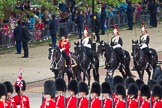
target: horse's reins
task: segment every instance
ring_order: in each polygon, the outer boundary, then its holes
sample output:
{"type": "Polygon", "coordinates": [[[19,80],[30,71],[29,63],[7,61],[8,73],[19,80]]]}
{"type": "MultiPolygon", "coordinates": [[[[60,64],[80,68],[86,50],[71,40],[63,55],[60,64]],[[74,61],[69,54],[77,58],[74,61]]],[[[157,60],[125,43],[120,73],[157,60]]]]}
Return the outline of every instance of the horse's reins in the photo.
{"type": "Polygon", "coordinates": [[[57,66],[60,62],[62,58],[62,53],[60,58],[57,63],[56,60],[57,60],[55,56],[54,58],[53,52],[52,50],[52,61],[51,66],[54,62],[56,64],[56,68],[57,66]]]}

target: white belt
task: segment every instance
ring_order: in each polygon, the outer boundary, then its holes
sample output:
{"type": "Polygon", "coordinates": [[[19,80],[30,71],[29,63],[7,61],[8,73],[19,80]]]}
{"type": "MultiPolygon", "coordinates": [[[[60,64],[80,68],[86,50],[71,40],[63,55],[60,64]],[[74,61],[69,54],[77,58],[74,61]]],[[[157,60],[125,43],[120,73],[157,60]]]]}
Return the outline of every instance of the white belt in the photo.
{"type": "Polygon", "coordinates": [[[112,49],[121,48],[121,46],[122,45],[118,44],[112,47],[114,48],[112,49]]]}

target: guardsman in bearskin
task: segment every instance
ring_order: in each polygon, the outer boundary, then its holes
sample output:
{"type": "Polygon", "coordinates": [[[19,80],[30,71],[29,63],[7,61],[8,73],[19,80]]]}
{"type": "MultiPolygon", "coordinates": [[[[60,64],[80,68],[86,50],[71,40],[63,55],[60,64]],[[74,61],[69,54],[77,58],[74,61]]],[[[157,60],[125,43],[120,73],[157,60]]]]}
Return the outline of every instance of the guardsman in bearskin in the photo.
{"type": "Polygon", "coordinates": [[[152,96],[154,96],[154,102],[152,108],[162,108],[162,103],[161,98],[162,94],[161,96],[162,87],[159,85],[154,85],[153,89],[152,90],[152,96]]]}
{"type": "Polygon", "coordinates": [[[60,51],[61,51],[63,56],[66,61],[67,66],[70,72],[71,71],[72,71],[71,65],[70,52],[70,43],[66,38],[65,36],[62,36],[60,42],[59,40],[59,45],[60,51]]]}
{"type": "Polygon", "coordinates": [[[6,101],[7,88],[6,87],[4,84],[0,83],[0,108],[11,108],[9,103],[7,102],[6,101]]]}
{"type": "Polygon", "coordinates": [[[91,101],[91,108],[100,108],[101,106],[101,100],[99,99],[100,93],[100,84],[97,82],[93,82],[91,89],[92,100],[91,101]]]}
{"type": "Polygon", "coordinates": [[[138,102],[138,106],[140,106],[142,102],[141,91],[140,92],[141,87],[144,83],[143,80],[139,79],[138,78],[135,82],[136,86],[137,84],[138,92],[138,97],[137,98],[138,102]]]}
{"type": "Polygon", "coordinates": [[[65,105],[66,107],[65,103],[66,105],[65,101],[66,101],[64,96],[64,92],[66,92],[66,85],[65,80],[61,78],[57,78],[55,81],[56,91],[57,91],[56,104],[56,108],[64,108],[65,105]]]}
{"type": "Polygon", "coordinates": [[[77,99],[76,95],[78,92],[78,82],[75,80],[71,80],[68,85],[68,89],[70,96],[68,97],[66,103],[67,103],[66,107],[67,105],[67,108],[77,108],[78,104],[77,106],[77,99]]]}
{"type": "Polygon", "coordinates": [[[79,85],[79,97],[80,95],[79,104],[79,108],[88,108],[88,101],[87,96],[89,92],[88,91],[88,85],[84,82],[80,82],[79,85]]]}
{"type": "Polygon", "coordinates": [[[22,108],[30,108],[29,100],[28,96],[24,95],[24,93],[26,89],[26,83],[23,79],[22,82],[22,86],[18,86],[17,83],[17,81],[15,85],[15,90],[17,94],[17,95],[13,97],[16,103],[16,106],[19,108],[19,107],[22,108]]]}
{"type": "Polygon", "coordinates": [[[115,89],[116,85],[120,84],[124,85],[124,81],[122,77],[118,75],[113,78],[113,83],[112,81],[113,85],[113,93],[114,91],[113,96],[114,102],[115,104],[118,100],[118,97],[115,92],[115,89]]]}
{"type": "MultiPolygon", "coordinates": [[[[156,81],[152,79],[148,81],[147,85],[149,86],[151,93],[152,94],[153,86],[156,85],[156,81]]],[[[151,99],[149,99],[152,105],[154,102],[154,98],[153,94],[150,98],[151,99]]]]}
{"type": "Polygon", "coordinates": [[[116,94],[118,98],[117,102],[115,102],[115,108],[126,108],[126,103],[124,99],[126,95],[126,92],[124,86],[122,84],[118,84],[117,86],[116,84],[116,87],[115,91],[116,89],[116,94]]]}
{"type": "Polygon", "coordinates": [[[11,108],[16,108],[16,103],[13,97],[12,98],[13,90],[13,85],[10,83],[12,82],[6,81],[4,83],[7,89],[7,99],[6,99],[9,104],[10,104],[11,108]]]}
{"type": "Polygon", "coordinates": [[[44,100],[40,108],[56,108],[56,103],[54,99],[55,95],[55,84],[53,80],[47,80],[46,82],[45,80],[44,87],[44,100]]]}
{"type": "Polygon", "coordinates": [[[132,77],[128,77],[128,79],[127,77],[124,83],[125,83],[125,88],[128,89],[128,86],[132,83],[136,82],[135,81],[132,77]]]}
{"type": "Polygon", "coordinates": [[[112,108],[113,107],[112,102],[113,101],[111,97],[110,96],[112,95],[112,91],[109,83],[105,82],[103,82],[102,84],[102,88],[101,91],[102,89],[102,94],[104,98],[104,100],[103,107],[101,108],[112,108]]]}
{"type": "Polygon", "coordinates": [[[128,94],[127,92],[129,100],[128,102],[127,100],[128,104],[128,108],[138,108],[138,102],[137,98],[138,94],[138,89],[135,83],[131,83],[128,87],[128,94]]]}
{"type": "Polygon", "coordinates": [[[140,107],[141,108],[150,108],[150,100],[149,102],[150,94],[150,89],[148,85],[143,85],[142,84],[141,89],[142,103],[140,107]]]}
{"type": "Polygon", "coordinates": [[[122,47],[123,43],[121,36],[119,36],[119,33],[117,25],[115,23],[113,33],[114,36],[111,38],[111,43],[110,44],[111,46],[115,51],[119,58],[120,63],[123,63],[124,58],[123,53],[122,47]]]}

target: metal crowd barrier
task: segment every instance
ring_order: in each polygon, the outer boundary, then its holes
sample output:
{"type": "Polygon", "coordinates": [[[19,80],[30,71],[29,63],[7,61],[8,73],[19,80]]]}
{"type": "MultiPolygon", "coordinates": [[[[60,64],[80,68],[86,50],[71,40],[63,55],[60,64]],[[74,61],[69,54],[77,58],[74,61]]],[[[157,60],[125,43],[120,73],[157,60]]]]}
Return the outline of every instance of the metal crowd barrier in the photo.
{"type": "Polygon", "coordinates": [[[14,38],[9,36],[11,34],[8,34],[6,35],[1,32],[0,35],[0,49],[4,48],[8,48],[12,47],[15,43],[14,38]]]}

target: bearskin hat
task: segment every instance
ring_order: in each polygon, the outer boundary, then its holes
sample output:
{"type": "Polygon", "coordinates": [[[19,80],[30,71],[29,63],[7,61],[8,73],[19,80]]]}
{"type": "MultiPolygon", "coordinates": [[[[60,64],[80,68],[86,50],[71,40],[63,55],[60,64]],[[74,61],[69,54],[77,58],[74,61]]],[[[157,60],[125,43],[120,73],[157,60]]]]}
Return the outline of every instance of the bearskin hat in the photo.
{"type": "Polygon", "coordinates": [[[116,93],[116,95],[122,95],[123,97],[124,98],[126,94],[126,92],[124,86],[121,84],[117,84],[115,89],[116,93]]]}
{"type": "Polygon", "coordinates": [[[135,81],[132,77],[128,77],[125,81],[125,86],[127,90],[128,88],[128,87],[130,84],[135,82],[135,81]]]}
{"type": "Polygon", "coordinates": [[[76,95],[78,92],[78,82],[75,80],[71,80],[68,85],[68,90],[70,90],[74,92],[76,95]]]}
{"type": "Polygon", "coordinates": [[[141,87],[144,83],[143,80],[139,79],[138,78],[135,82],[136,86],[137,84],[138,89],[139,91],[141,87]]]}
{"type": "Polygon", "coordinates": [[[162,87],[158,84],[157,84],[153,86],[152,92],[152,96],[157,96],[161,98],[162,97],[161,90],[162,92],[162,87]]]}
{"type": "Polygon", "coordinates": [[[52,98],[56,97],[55,96],[55,84],[53,80],[48,80],[44,82],[44,94],[51,95],[52,98]]]}
{"type": "Polygon", "coordinates": [[[91,93],[95,93],[99,95],[97,96],[100,96],[100,84],[97,82],[93,82],[92,85],[91,89],[91,93]]]}
{"type": "Polygon", "coordinates": [[[103,93],[107,93],[112,94],[112,91],[109,83],[105,82],[103,82],[102,85],[102,90],[101,88],[102,92],[103,93]]]}
{"type": "Polygon", "coordinates": [[[62,78],[57,78],[55,81],[56,90],[59,91],[66,91],[66,84],[64,79],[62,78]]]}
{"type": "MultiPolygon", "coordinates": [[[[22,85],[23,85],[21,88],[22,91],[25,91],[26,89],[26,83],[23,79],[22,81],[22,85]]],[[[20,89],[19,85],[18,87],[17,85],[17,81],[15,84],[15,89],[16,93],[19,93],[20,89]]]]}
{"type": "Polygon", "coordinates": [[[124,85],[124,81],[122,77],[117,75],[117,77],[116,75],[113,79],[113,85],[114,89],[117,84],[121,84],[124,85]]]}
{"type": "Polygon", "coordinates": [[[0,98],[5,95],[7,94],[7,89],[5,85],[1,83],[0,84],[0,98]]]}
{"type": "Polygon", "coordinates": [[[85,92],[86,94],[87,96],[89,92],[88,89],[88,85],[84,82],[80,82],[79,85],[79,92],[85,92]]]}
{"type": "Polygon", "coordinates": [[[135,99],[138,95],[138,88],[136,84],[135,83],[131,83],[130,85],[129,83],[128,90],[128,95],[134,95],[134,97],[135,99]]]}
{"type": "Polygon", "coordinates": [[[149,80],[147,84],[149,87],[151,91],[153,87],[156,83],[156,81],[152,79],[153,80],[149,80]]]}
{"type": "Polygon", "coordinates": [[[7,89],[7,93],[11,93],[9,92],[13,93],[13,85],[10,83],[12,82],[6,81],[4,83],[7,89]]]}
{"type": "Polygon", "coordinates": [[[150,98],[150,90],[149,86],[144,84],[144,85],[141,86],[141,96],[147,96],[145,97],[150,98]]]}

